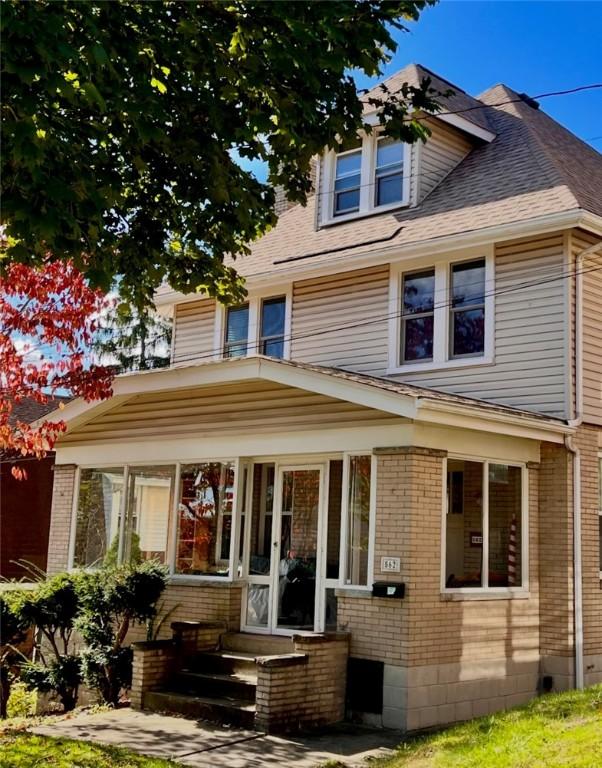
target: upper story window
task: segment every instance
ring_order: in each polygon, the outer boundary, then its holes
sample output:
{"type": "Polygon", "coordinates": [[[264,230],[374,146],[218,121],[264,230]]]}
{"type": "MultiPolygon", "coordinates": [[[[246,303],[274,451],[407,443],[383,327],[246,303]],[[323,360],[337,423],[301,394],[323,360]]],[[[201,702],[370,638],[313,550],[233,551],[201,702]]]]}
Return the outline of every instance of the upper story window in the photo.
{"type": "Polygon", "coordinates": [[[434,268],[423,271],[403,275],[403,281],[402,348],[402,358],[405,362],[420,360],[432,360],[433,354],[434,309],[435,273],[434,268]]]}
{"type": "Polygon", "coordinates": [[[379,206],[392,204],[403,200],[403,143],[389,138],[377,140],[375,179],[375,205],[379,206]]]}
{"type": "Polygon", "coordinates": [[[231,307],[227,309],[226,318],[226,326],[224,350],[224,357],[238,357],[245,356],[247,352],[249,321],[249,305],[245,304],[237,307],[231,307]]]}
{"type": "Polygon", "coordinates": [[[402,265],[394,265],[391,270],[389,330],[390,335],[389,354],[389,373],[399,373],[478,364],[492,362],[494,333],[494,264],[493,253],[490,249],[488,255],[458,260],[444,258],[420,268],[404,269],[402,265]]]}
{"type": "Polygon", "coordinates": [[[452,357],[459,357],[477,355],[481,355],[484,350],[485,292],[485,262],[483,258],[478,260],[451,265],[451,326],[450,341],[452,357]]]}
{"type": "Polygon", "coordinates": [[[336,172],[334,190],[334,212],[335,216],[359,211],[360,203],[361,177],[361,163],[362,149],[340,154],[336,158],[336,172]]]}
{"type": "Polygon", "coordinates": [[[330,223],[409,204],[409,163],[410,151],[409,146],[398,140],[388,137],[380,138],[376,135],[364,136],[360,146],[337,154],[330,152],[325,157],[322,183],[323,197],[321,203],[321,223],[330,223]]]}
{"type": "Polygon", "coordinates": [[[262,301],[261,317],[260,341],[260,346],[259,350],[261,354],[282,359],[284,355],[285,327],[286,311],[286,297],[283,296],[262,301]]]}

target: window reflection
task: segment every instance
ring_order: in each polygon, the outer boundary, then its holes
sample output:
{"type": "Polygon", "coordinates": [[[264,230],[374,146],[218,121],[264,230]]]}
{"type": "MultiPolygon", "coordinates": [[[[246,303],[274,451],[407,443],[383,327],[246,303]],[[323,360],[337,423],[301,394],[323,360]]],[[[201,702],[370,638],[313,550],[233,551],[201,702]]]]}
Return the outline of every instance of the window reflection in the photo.
{"type": "Polygon", "coordinates": [[[484,348],[485,292],[485,261],[481,259],[476,261],[466,262],[452,265],[451,276],[451,357],[458,357],[483,354],[484,348]]]}
{"type": "Polygon", "coordinates": [[[401,336],[402,348],[402,360],[407,362],[432,359],[433,353],[435,270],[430,269],[419,272],[404,275],[403,280],[402,332],[401,336]]]}

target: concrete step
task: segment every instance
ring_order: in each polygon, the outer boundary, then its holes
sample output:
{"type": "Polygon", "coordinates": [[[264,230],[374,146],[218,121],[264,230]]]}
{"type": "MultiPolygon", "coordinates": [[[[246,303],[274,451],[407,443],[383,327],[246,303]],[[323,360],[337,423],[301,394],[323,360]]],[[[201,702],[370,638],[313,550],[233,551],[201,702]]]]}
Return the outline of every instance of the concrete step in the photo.
{"type": "Polygon", "coordinates": [[[265,635],[249,633],[226,633],[221,636],[220,644],[222,650],[242,652],[259,656],[274,655],[292,653],[294,649],[292,637],[273,635],[265,635]]]}
{"type": "Polygon", "coordinates": [[[175,675],[170,685],[171,689],[183,693],[198,696],[216,698],[229,698],[253,702],[255,702],[257,678],[249,676],[243,677],[237,675],[189,671],[185,670],[175,675]]]}
{"type": "Polygon", "coordinates": [[[177,691],[152,691],[145,693],[143,705],[145,710],[160,712],[170,712],[180,714],[187,717],[205,720],[217,723],[222,723],[244,728],[252,728],[254,725],[256,708],[255,703],[233,698],[214,698],[206,696],[197,696],[181,693],[177,691]]]}
{"type": "Polygon", "coordinates": [[[214,673],[219,674],[236,675],[240,677],[254,677],[256,680],[256,671],[255,654],[224,650],[226,651],[205,652],[194,655],[186,660],[186,669],[190,671],[213,674],[214,673]]]}

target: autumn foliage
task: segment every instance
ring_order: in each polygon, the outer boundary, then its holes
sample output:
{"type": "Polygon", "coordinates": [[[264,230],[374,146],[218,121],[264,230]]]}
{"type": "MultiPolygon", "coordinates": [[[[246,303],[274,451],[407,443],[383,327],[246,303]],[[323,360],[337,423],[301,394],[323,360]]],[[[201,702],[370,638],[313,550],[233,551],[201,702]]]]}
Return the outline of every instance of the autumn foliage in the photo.
{"type": "MultiPolygon", "coordinates": [[[[112,395],[111,382],[113,374],[110,368],[93,364],[89,361],[89,350],[96,332],[98,315],[107,308],[107,300],[101,292],[90,288],[83,274],[69,262],[48,262],[38,268],[20,264],[9,264],[0,274],[0,451],[17,456],[43,458],[66,427],[65,422],[46,420],[35,426],[11,417],[15,405],[28,398],[44,405],[57,394],[68,394],[88,401],[104,399],[112,395]]],[[[20,479],[27,474],[20,466],[13,466],[13,475],[20,479]]]]}

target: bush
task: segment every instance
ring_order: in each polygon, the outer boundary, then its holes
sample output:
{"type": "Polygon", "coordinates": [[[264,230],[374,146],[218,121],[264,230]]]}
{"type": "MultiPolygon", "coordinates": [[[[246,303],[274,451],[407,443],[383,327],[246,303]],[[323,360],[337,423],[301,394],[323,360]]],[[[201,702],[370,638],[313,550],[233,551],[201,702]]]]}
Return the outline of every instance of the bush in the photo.
{"type": "Polygon", "coordinates": [[[28,688],[24,682],[15,681],[12,685],[8,702],[7,711],[8,718],[23,718],[31,716],[35,714],[36,704],[36,693],[28,688]]]}
{"type": "Polygon", "coordinates": [[[131,687],[132,667],[132,649],[124,644],[127,633],[131,626],[153,620],[157,612],[157,603],[167,583],[167,569],[153,561],[148,561],[140,564],[103,569],[82,575],[79,585],[80,613],[75,624],[86,645],[81,654],[81,666],[83,677],[87,684],[98,691],[105,702],[115,705],[118,701],[121,689],[131,687]]]}
{"type": "Polygon", "coordinates": [[[39,584],[34,590],[23,590],[10,593],[10,609],[20,626],[35,627],[38,631],[36,642],[36,656],[40,661],[24,663],[21,668],[21,676],[28,688],[46,692],[56,692],[65,710],[69,711],[75,707],[81,678],[78,658],[71,652],[70,643],[74,627],[74,622],[79,609],[78,584],[78,576],[70,574],[61,574],[39,584]]]}
{"type": "Polygon", "coordinates": [[[25,639],[26,626],[12,609],[11,593],[6,593],[5,596],[0,596],[0,718],[5,718],[7,714],[7,706],[11,691],[11,686],[17,675],[18,667],[21,657],[18,647],[25,639]]]}

